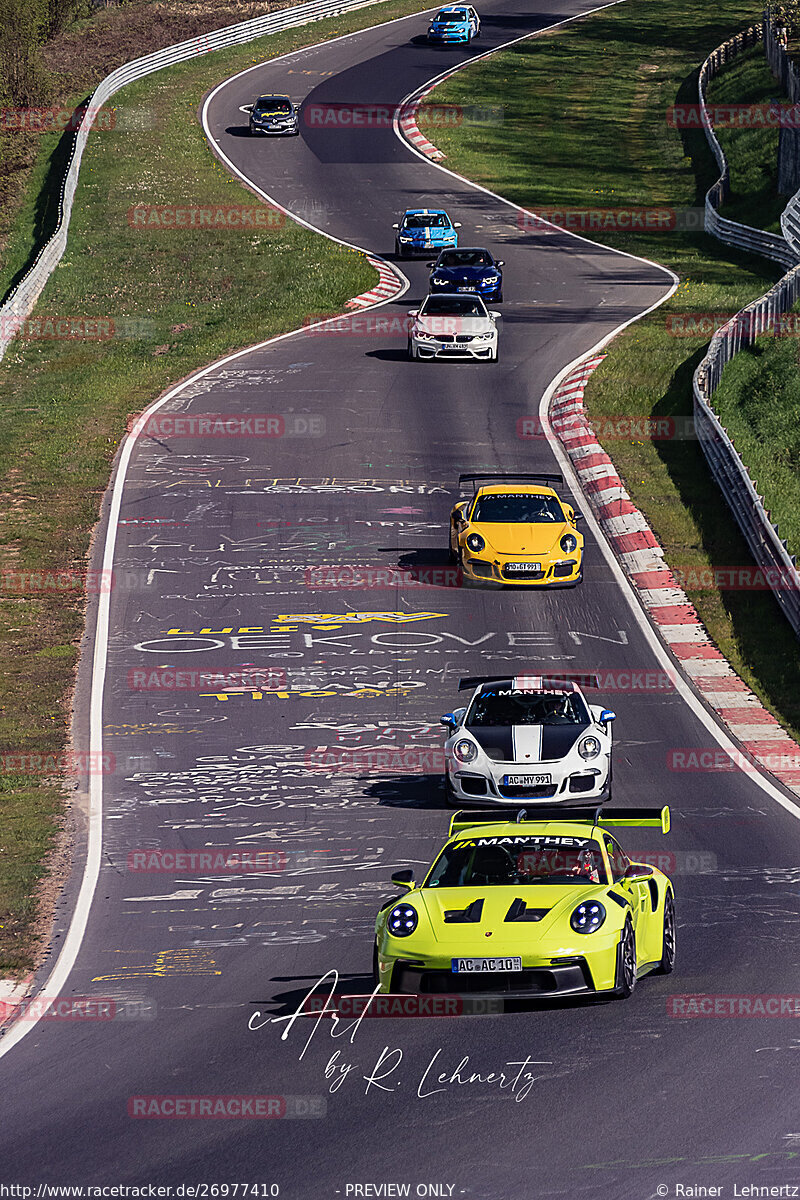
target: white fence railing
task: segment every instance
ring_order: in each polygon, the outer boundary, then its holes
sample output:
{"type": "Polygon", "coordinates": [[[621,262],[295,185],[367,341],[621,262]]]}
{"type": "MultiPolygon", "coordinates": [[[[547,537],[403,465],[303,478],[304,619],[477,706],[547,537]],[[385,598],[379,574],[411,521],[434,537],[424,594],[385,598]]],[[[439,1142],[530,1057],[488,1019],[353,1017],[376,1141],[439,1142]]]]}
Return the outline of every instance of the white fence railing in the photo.
{"type": "Polygon", "coordinates": [[[288,8],[205,34],[134,60],[113,71],[100,83],[87,104],[86,110],[74,137],[71,155],[62,183],[55,231],[41,248],[34,262],[0,308],[0,361],[24,319],[31,313],[48,279],[65,252],[72,207],[83,153],[96,111],[126,85],[159,70],[213,51],[247,43],[263,36],[368,6],[377,0],[311,0],[311,2],[288,8]]]}
{"type": "MultiPolygon", "coordinates": [[[[699,80],[699,100],[706,137],[722,174],[707,194],[705,205],[705,230],[729,245],[761,254],[791,269],[766,295],[746,306],[713,335],[707,353],[695,371],[693,381],[695,430],[711,471],[747,541],[757,565],[762,568],[778,602],[796,635],[800,637],[800,575],[791,556],[729,435],[720,422],[710,403],[721,380],[723,368],[743,347],[752,345],[759,334],[779,328],[780,316],[791,309],[800,295],[800,273],[798,243],[792,236],[796,227],[800,233],[800,216],[790,215],[788,226],[782,217],[783,238],[719,217],[718,209],[729,192],[728,163],[711,125],[705,101],[705,84],[731,59],[762,38],[762,26],[754,26],[717,48],[701,65],[699,80]]],[[[798,200],[796,196],[787,208],[784,217],[798,200]]]]}

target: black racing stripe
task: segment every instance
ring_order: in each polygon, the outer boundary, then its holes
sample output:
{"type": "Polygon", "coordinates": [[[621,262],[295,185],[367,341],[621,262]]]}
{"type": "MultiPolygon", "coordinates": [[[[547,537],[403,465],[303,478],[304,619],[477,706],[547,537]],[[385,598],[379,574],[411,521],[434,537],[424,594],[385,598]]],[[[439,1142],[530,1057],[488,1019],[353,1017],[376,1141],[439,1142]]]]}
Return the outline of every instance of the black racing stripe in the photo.
{"type": "Polygon", "coordinates": [[[478,742],[490,758],[500,761],[513,761],[512,726],[482,726],[478,727],[468,726],[469,732],[478,742]]]}
{"type": "Polygon", "coordinates": [[[544,725],[542,731],[542,745],[541,760],[560,760],[564,758],[575,742],[587,729],[588,725],[544,725]]]}

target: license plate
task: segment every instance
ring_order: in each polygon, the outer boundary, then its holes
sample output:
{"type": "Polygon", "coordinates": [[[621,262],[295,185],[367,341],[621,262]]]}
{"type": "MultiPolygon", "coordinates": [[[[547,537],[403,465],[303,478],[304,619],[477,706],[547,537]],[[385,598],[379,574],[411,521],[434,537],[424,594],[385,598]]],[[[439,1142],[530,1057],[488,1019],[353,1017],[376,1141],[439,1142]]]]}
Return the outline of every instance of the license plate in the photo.
{"type": "Polygon", "coordinates": [[[546,785],[550,785],[552,781],[550,774],[526,774],[524,775],[505,775],[503,779],[504,786],[533,787],[546,785]]]}
{"type": "Polygon", "coordinates": [[[520,572],[524,572],[539,573],[541,570],[541,564],[532,562],[510,562],[506,564],[506,569],[511,569],[520,572]]]}
{"type": "Polygon", "coordinates": [[[452,973],[480,973],[503,972],[522,972],[522,966],[521,957],[504,957],[500,958],[452,958],[452,973]]]}
{"type": "Polygon", "coordinates": [[[459,286],[457,289],[458,292],[475,292],[476,289],[475,286],[459,286]]]}

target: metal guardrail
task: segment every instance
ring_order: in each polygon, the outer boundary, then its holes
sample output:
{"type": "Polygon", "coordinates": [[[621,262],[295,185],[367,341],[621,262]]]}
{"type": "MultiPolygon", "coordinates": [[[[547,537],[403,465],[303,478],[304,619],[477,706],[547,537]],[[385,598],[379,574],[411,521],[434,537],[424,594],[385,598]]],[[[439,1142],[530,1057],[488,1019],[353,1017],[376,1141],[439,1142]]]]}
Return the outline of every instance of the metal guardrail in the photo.
{"type": "Polygon", "coordinates": [[[766,579],[796,636],[800,636],[800,574],[765,505],[732,441],[711,407],[711,400],[720,383],[724,367],[743,347],[752,345],[760,334],[779,327],[781,316],[791,309],[800,295],[799,241],[794,236],[800,229],[797,195],[789,204],[782,220],[785,239],[721,218],[717,211],[729,191],[728,163],[711,126],[705,102],[705,85],[731,58],[761,39],[763,27],[756,25],[716,49],[701,65],[699,81],[699,95],[702,123],[722,175],[706,195],[705,230],[729,245],[756,252],[792,269],[763,296],[745,307],[713,335],[708,350],[693,376],[695,430],[709,467],[747,542],[757,565],[764,570],[766,579]]]}
{"type": "Polygon", "coordinates": [[[65,252],[70,219],[83,153],[97,110],[126,85],[159,70],[213,51],[243,44],[269,34],[369,6],[377,0],[312,0],[306,3],[223,28],[171,46],[127,63],[113,71],[100,83],[90,99],[74,138],[69,162],[62,182],[56,229],[40,250],[33,264],[0,308],[0,361],[4,356],[20,325],[31,313],[48,279],[65,252]]]}
{"type": "Polygon", "coordinates": [[[716,183],[708,190],[705,200],[705,230],[726,244],[767,257],[788,269],[798,264],[798,256],[782,237],[721,217],[718,210],[729,195],[730,188],[728,164],[711,122],[705,100],[706,83],[718,75],[722,67],[743,51],[761,41],[763,36],[763,25],[757,24],[728,40],[712,52],[702,64],[699,74],[698,89],[701,118],[708,142],[721,173],[716,183]]]}

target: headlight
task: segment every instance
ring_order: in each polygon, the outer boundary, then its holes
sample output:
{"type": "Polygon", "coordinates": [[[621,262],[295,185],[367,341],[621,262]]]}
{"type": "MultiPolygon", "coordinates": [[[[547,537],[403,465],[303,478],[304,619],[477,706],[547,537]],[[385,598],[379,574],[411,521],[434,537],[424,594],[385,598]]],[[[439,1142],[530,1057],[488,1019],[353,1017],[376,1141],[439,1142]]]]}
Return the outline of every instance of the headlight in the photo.
{"type": "Polygon", "coordinates": [[[477,749],[475,745],[471,740],[463,739],[456,742],[453,748],[453,754],[460,762],[469,762],[474,760],[477,756],[477,749]]]}
{"type": "Polygon", "coordinates": [[[487,276],[483,278],[482,282],[486,285],[491,286],[495,286],[499,281],[499,276],[495,275],[493,276],[487,276]]]}
{"type": "Polygon", "coordinates": [[[466,539],[466,544],[469,549],[475,553],[482,551],[485,547],[485,542],[481,535],[472,532],[466,539]]]}
{"type": "Polygon", "coordinates": [[[588,760],[596,758],[601,753],[601,745],[599,739],[591,735],[582,739],[578,747],[578,752],[583,759],[588,760]]]}
{"type": "Polygon", "coordinates": [[[475,335],[475,340],[491,340],[494,336],[493,332],[475,335]]]}
{"type": "Polygon", "coordinates": [[[597,901],[587,901],[578,905],[571,914],[570,923],[573,930],[582,934],[591,934],[601,927],[606,917],[606,911],[603,905],[597,901]]]}
{"type": "Polygon", "coordinates": [[[431,282],[435,286],[448,286],[448,280],[436,278],[434,277],[431,282]]]}
{"type": "Polygon", "coordinates": [[[399,904],[394,907],[389,914],[387,922],[387,929],[392,936],[399,937],[409,936],[416,929],[418,922],[418,916],[414,907],[408,904],[399,904]]]}
{"type": "Polygon", "coordinates": [[[560,545],[563,552],[569,554],[573,553],[576,549],[578,544],[577,539],[573,534],[565,534],[560,541],[560,545]]]}
{"type": "Polygon", "coordinates": [[[435,341],[435,335],[424,331],[417,331],[415,336],[420,340],[425,341],[435,341]]]}
{"type": "Polygon", "coordinates": [[[401,242],[408,242],[413,241],[413,237],[406,235],[398,235],[398,240],[401,242]]]}

